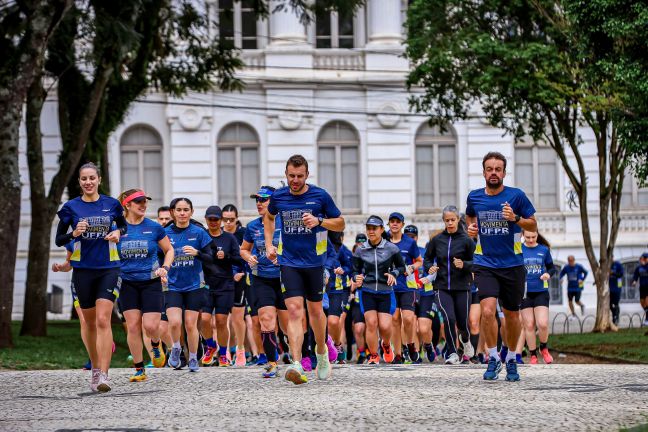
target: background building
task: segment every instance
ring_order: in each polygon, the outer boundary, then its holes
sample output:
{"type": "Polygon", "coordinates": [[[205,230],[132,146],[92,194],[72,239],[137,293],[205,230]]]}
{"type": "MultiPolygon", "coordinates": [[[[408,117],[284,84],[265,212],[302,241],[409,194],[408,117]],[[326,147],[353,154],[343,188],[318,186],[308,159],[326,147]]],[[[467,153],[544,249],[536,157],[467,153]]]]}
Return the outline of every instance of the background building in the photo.
{"type": "MultiPolygon", "coordinates": [[[[506,184],[524,188],[538,210],[539,229],[552,243],[554,260],[561,266],[572,253],[585,267],[589,267],[583,248],[579,210],[570,206],[571,187],[551,147],[526,140],[520,143],[479,119],[479,107],[474,107],[475,120],[454,123],[445,132],[427,125],[426,118],[409,112],[405,81],[409,63],[402,57],[407,0],[371,0],[352,17],[330,13],[305,27],[291,11],[276,12],[266,20],[257,20],[247,1],[210,0],[205,5],[216,23],[211,33],[226,39],[239,48],[248,67],[239,74],[248,85],[242,93],[190,94],[180,100],[152,92],[132,107],[130,114],[110,139],[111,187],[113,194],[132,187],[143,187],[153,198],[152,211],[175,196],[191,196],[199,220],[208,205],[234,203],[241,209],[244,221],[255,215],[254,202],[247,197],[261,184],[278,185],[283,177],[285,159],[299,152],[310,161],[311,182],[327,188],[347,216],[347,243],[361,230],[368,213],[386,216],[396,209],[420,229],[422,246],[430,232],[441,227],[440,208],[449,203],[464,208],[468,191],[484,185],[481,164],[484,153],[497,149],[510,159],[506,184]],[[233,15],[224,11],[233,7],[233,15]]],[[[630,273],[648,241],[648,189],[640,189],[628,175],[623,199],[622,222],[615,254],[626,266],[622,313],[639,311],[638,292],[629,286],[630,273]]],[[[16,270],[14,317],[18,320],[22,314],[30,217],[29,188],[24,184],[19,257],[16,270]]],[[[46,167],[56,166],[60,144],[55,104],[49,101],[44,110],[43,126],[46,167]]],[[[584,130],[583,154],[592,189],[597,187],[597,157],[593,136],[584,130]]],[[[65,296],[63,314],[50,317],[66,317],[70,309],[69,274],[50,274],[49,285],[62,288],[65,296]]],[[[566,311],[566,289],[552,281],[552,312],[566,311]]],[[[592,312],[597,300],[592,276],[587,278],[583,299],[592,312]]],[[[597,221],[597,190],[590,191],[592,222],[597,221]]],[[[62,261],[65,252],[52,243],[52,261],[62,261]]],[[[23,141],[21,165],[23,182],[28,180],[23,141]]],[[[598,226],[591,226],[594,241],[598,236],[598,226]]]]}

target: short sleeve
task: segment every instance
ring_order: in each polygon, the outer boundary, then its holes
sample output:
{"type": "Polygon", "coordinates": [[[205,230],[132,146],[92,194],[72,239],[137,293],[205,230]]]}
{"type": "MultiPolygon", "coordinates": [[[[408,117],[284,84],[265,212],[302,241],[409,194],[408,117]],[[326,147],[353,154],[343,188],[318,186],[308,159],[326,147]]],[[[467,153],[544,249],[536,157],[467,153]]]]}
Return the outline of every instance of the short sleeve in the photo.
{"type": "Polygon", "coordinates": [[[466,207],[466,212],[465,212],[467,216],[473,217],[477,216],[476,215],[472,202],[471,195],[470,193],[467,198],[466,207]]]}
{"type": "Polygon", "coordinates": [[[199,227],[200,237],[200,249],[202,249],[208,245],[212,240],[211,236],[203,229],[199,227]]]}
{"type": "Polygon", "coordinates": [[[253,243],[253,238],[252,238],[250,226],[248,225],[245,230],[244,237],[243,235],[243,240],[249,243],[253,243]]]}
{"type": "Polygon", "coordinates": [[[165,236],[166,238],[166,232],[164,228],[160,225],[156,223],[155,228],[155,241],[157,242],[161,241],[165,236]]]}
{"type": "Polygon", "coordinates": [[[513,209],[516,214],[518,214],[524,218],[529,218],[535,214],[535,209],[531,202],[523,191],[519,190],[519,197],[517,209],[513,209]]]}
{"type": "Polygon", "coordinates": [[[112,197],[111,214],[114,218],[124,215],[124,211],[122,206],[119,201],[113,198],[112,197]]]}
{"type": "Polygon", "coordinates": [[[275,215],[278,213],[276,198],[273,193],[273,195],[270,197],[269,204],[267,210],[270,214],[275,215]]]}
{"type": "Polygon", "coordinates": [[[341,212],[336,205],[329,193],[323,190],[324,195],[323,202],[323,210],[325,217],[332,218],[336,218],[341,216],[341,212]]]}
{"type": "Polygon", "coordinates": [[[61,221],[66,224],[71,225],[73,221],[73,214],[71,209],[68,203],[67,203],[62,206],[62,207],[57,213],[58,216],[61,221]]]}

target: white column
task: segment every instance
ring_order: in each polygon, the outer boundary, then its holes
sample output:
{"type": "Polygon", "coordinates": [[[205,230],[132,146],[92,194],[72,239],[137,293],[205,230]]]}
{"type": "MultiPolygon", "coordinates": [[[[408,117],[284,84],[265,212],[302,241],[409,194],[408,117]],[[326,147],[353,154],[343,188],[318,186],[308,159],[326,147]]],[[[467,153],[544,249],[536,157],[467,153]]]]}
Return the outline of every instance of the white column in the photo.
{"type": "Polygon", "coordinates": [[[401,4],[401,0],[369,0],[367,4],[368,18],[368,45],[375,47],[379,45],[387,45],[389,46],[398,45],[402,42],[401,4]]]}
{"type": "Polygon", "coordinates": [[[270,18],[270,47],[277,47],[303,45],[307,42],[305,26],[301,23],[297,14],[289,7],[283,8],[283,10],[271,13],[270,18]]]}

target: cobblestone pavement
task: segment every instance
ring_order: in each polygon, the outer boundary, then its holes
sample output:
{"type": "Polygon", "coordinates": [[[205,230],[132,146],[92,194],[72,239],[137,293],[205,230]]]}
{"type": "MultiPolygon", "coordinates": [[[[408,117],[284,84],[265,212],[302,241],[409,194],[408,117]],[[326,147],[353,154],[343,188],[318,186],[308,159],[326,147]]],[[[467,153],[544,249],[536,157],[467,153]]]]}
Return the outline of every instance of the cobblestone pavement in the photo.
{"type": "Polygon", "coordinates": [[[36,430],[80,431],[91,430],[129,431],[188,430],[220,431],[365,430],[413,431],[418,430],[571,430],[611,430],[648,423],[648,367],[633,365],[556,365],[520,366],[522,381],[518,383],[504,382],[504,371],[497,382],[484,382],[481,377],[484,367],[431,365],[409,366],[378,366],[336,365],[331,381],[319,381],[310,373],[308,385],[296,386],[282,379],[262,380],[259,366],[242,369],[203,368],[197,373],[167,369],[150,370],[148,382],[128,383],[129,369],[111,370],[112,391],[106,394],[91,394],[88,389],[89,371],[63,371],[0,372],[0,431],[36,430]]]}

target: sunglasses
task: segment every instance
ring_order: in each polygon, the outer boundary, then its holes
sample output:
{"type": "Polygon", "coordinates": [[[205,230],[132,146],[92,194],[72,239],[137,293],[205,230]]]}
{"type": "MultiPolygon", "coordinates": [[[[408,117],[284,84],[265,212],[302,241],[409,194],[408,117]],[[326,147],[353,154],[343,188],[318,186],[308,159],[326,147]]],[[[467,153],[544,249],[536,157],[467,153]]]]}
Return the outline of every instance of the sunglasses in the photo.
{"type": "Polygon", "coordinates": [[[217,222],[221,220],[218,218],[212,217],[210,217],[205,219],[209,222],[217,222]]]}
{"type": "Polygon", "coordinates": [[[147,201],[146,197],[139,197],[132,200],[130,201],[138,204],[142,204],[147,202],[147,201]]]}
{"type": "Polygon", "coordinates": [[[222,221],[228,223],[232,223],[236,221],[236,218],[223,218],[222,221]]]}
{"type": "Polygon", "coordinates": [[[270,198],[268,197],[257,197],[256,200],[257,203],[264,203],[268,201],[269,201],[270,198]]]}

